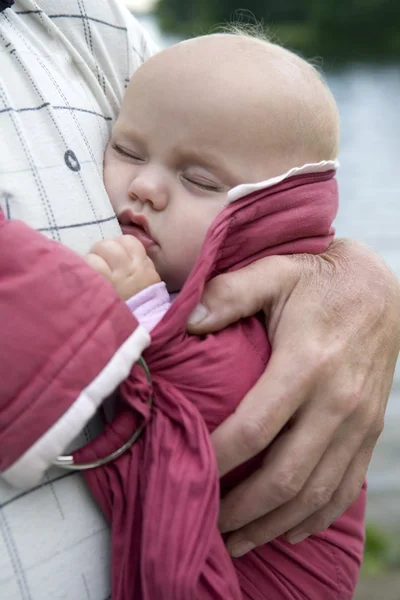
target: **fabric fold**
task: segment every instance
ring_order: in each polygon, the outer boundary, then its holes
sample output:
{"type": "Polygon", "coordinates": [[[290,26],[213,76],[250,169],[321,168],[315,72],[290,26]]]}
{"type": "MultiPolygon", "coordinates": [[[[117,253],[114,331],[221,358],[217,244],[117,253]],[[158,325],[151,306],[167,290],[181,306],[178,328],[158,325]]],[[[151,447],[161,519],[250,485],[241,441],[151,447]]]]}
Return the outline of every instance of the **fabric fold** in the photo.
{"type": "MultiPolygon", "coordinates": [[[[236,323],[218,333],[201,338],[186,335],[187,318],[199,301],[205,284],[215,274],[234,270],[264,256],[276,254],[325,251],[333,237],[332,223],[337,211],[337,188],[334,171],[296,176],[264,190],[258,190],[229,205],[217,218],[209,230],[199,258],[188,280],[168,312],[152,332],[152,342],[144,355],[153,377],[154,407],[143,435],[137,444],[112,464],[85,473],[88,483],[112,525],[112,583],[114,600],[142,599],[147,600],[211,600],[322,598],[329,600],[349,598],[356,581],[362,553],[363,499],[338,521],[344,533],[340,534],[333,528],[325,535],[295,548],[278,539],[240,559],[230,559],[217,526],[220,494],[249,475],[259,466],[268,450],[220,483],[210,434],[235,408],[264,371],[270,357],[270,347],[262,320],[257,316],[236,323]],[[276,559],[283,556],[294,565],[295,583],[288,581],[286,587],[276,559]],[[343,584],[342,571],[350,564],[350,575],[343,584]],[[344,549],[349,537],[354,541],[351,553],[344,549]],[[275,586],[281,586],[285,591],[274,594],[275,586]]],[[[95,454],[105,453],[119,421],[131,421],[128,428],[132,431],[132,415],[142,415],[149,389],[138,367],[134,367],[129,378],[120,388],[117,417],[97,443],[95,454]]],[[[77,459],[86,460],[94,454],[89,446],[77,452],[77,459]]]]}

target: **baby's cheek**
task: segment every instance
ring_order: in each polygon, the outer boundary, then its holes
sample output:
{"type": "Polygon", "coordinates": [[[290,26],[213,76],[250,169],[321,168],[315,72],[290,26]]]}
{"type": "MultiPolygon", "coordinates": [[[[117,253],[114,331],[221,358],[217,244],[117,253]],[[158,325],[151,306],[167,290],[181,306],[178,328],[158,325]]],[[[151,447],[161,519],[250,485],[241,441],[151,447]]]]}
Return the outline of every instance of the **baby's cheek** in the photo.
{"type": "Polygon", "coordinates": [[[201,251],[202,244],[197,239],[188,237],[190,238],[183,239],[179,247],[177,262],[179,265],[181,272],[187,277],[191,271],[200,255],[201,251]]]}
{"type": "Polygon", "coordinates": [[[115,176],[110,172],[110,169],[105,170],[103,175],[104,183],[106,190],[108,196],[115,212],[118,213],[118,203],[119,191],[119,187],[116,182],[117,180],[115,176]]]}
{"type": "Polygon", "coordinates": [[[130,181],[129,173],[127,170],[126,165],[112,158],[107,161],[105,161],[103,173],[103,179],[106,190],[114,210],[118,214],[124,207],[128,198],[128,192],[130,181]]]}

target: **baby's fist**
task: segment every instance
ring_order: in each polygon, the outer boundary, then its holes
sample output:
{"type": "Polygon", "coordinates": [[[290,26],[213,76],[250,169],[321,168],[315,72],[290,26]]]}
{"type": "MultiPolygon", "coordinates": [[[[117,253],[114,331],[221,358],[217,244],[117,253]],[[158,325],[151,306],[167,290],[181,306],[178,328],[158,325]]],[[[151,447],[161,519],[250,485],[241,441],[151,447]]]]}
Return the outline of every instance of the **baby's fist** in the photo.
{"type": "Polygon", "coordinates": [[[160,282],[160,278],[151,260],[147,255],[143,245],[134,237],[130,235],[124,235],[112,240],[107,240],[98,242],[91,248],[90,252],[86,257],[86,261],[90,267],[102,275],[112,284],[123,300],[127,300],[144,289],[156,283],[160,282]]]}

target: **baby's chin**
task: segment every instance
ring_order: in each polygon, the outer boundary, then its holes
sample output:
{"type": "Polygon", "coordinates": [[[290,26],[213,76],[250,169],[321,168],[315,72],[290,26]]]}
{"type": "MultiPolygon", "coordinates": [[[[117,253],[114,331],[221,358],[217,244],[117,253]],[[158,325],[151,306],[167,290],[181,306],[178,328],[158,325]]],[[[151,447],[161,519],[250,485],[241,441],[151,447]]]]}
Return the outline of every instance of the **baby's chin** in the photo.
{"type": "Polygon", "coordinates": [[[165,282],[168,292],[171,294],[180,292],[185,283],[184,280],[181,284],[181,281],[176,279],[176,278],[172,276],[170,277],[166,277],[166,279],[165,280],[162,276],[161,279],[165,282]]]}
{"type": "Polygon", "coordinates": [[[180,292],[188,278],[190,271],[186,273],[178,272],[175,269],[174,271],[165,267],[166,266],[157,265],[155,260],[156,269],[159,274],[161,279],[166,285],[167,289],[170,294],[180,292]]]}

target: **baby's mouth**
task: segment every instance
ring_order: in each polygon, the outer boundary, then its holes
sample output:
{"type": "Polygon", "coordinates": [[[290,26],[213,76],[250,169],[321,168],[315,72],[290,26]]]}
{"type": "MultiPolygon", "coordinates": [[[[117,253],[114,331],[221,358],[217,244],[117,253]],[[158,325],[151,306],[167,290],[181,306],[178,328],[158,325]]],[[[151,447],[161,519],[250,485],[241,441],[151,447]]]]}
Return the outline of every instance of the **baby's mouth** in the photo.
{"type": "Polygon", "coordinates": [[[136,214],[129,210],[123,213],[119,216],[119,220],[123,234],[128,235],[132,235],[140,241],[146,249],[149,248],[157,243],[152,236],[148,222],[145,216],[140,214],[136,214]]]}

